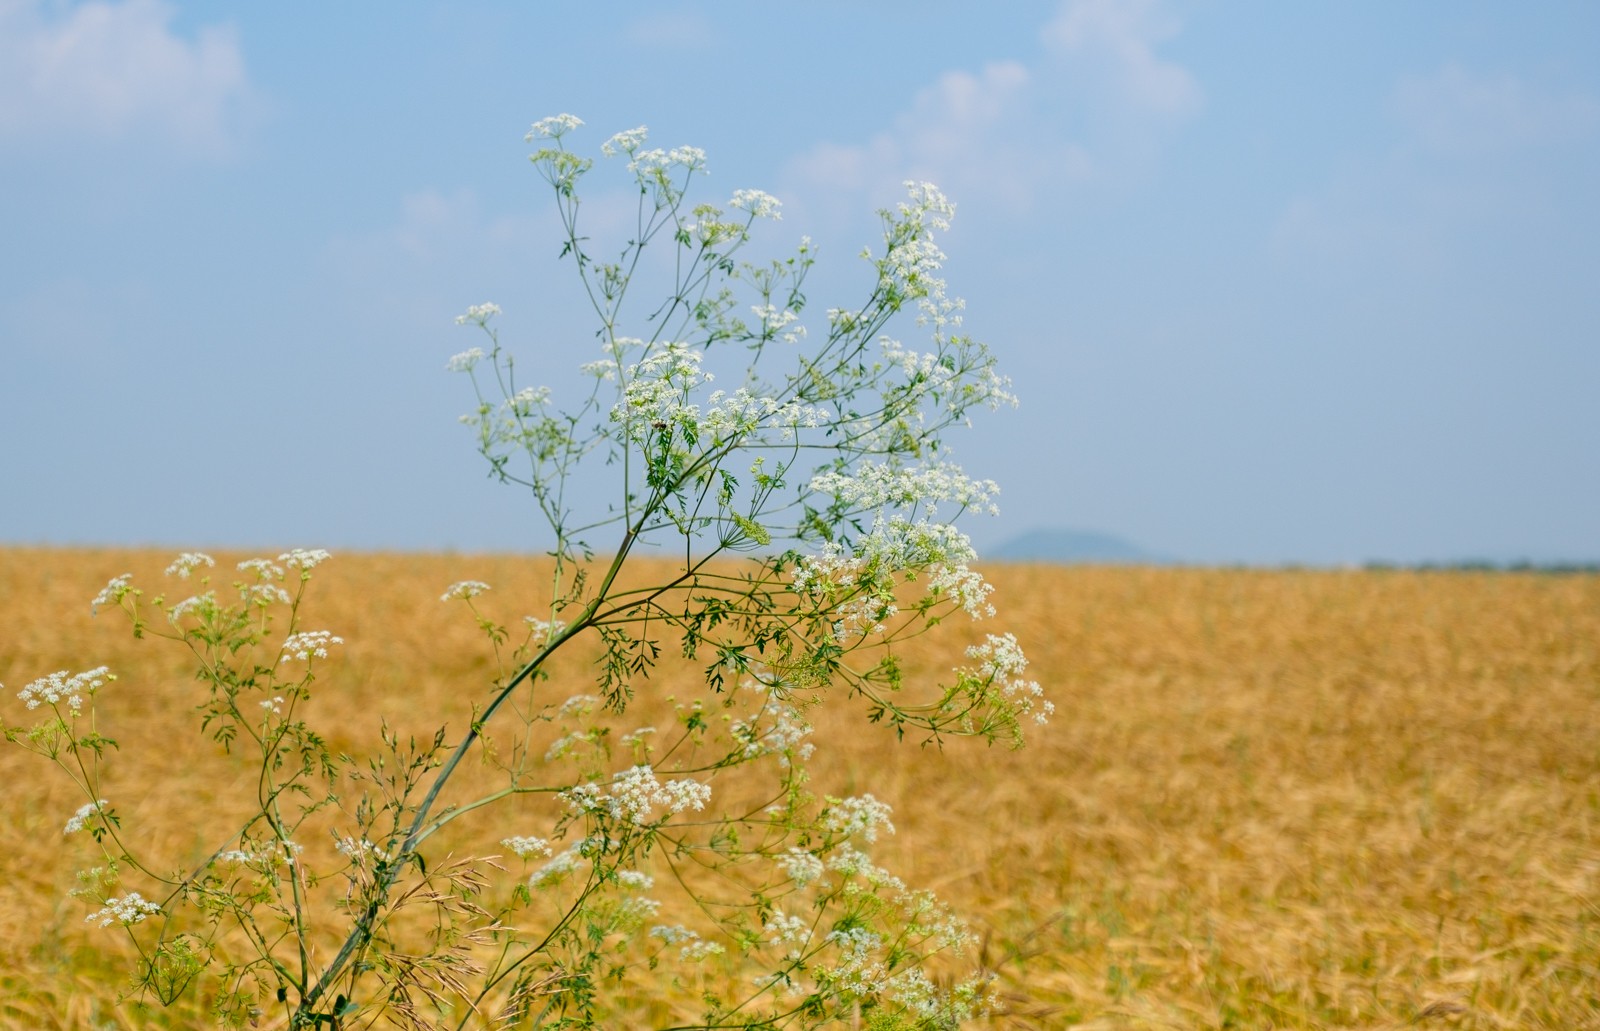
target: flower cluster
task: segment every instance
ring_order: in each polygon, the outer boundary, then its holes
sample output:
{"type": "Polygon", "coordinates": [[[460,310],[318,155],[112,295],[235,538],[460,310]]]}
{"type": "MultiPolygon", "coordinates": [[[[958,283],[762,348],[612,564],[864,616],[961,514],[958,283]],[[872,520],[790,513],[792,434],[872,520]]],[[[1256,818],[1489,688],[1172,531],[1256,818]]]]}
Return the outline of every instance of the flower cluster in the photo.
{"type": "MultiPolygon", "coordinates": [[[[951,525],[879,514],[851,551],[840,541],[829,542],[819,555],[803,557],[794,573],[793,586],[797,592],[818,596],[864,590],[884,604],[894,602],[894,573],[907,570],[929,570],[928,593],[949,599],[975,619],[994,614],[989,599],[993,587],[968,565],[976,556],[968,536],[951,525]]],[[[835,629],[836,635],[848,636],[854,629],[851,619],[858,614],[846,609],[835,629]]]]}
{"type": "Polygon", "coordinates": [[[113,578],[94,598],[91,605],[91,611],[96,613],[101,606],[120,604],[123,598],[130,593],[134,593],[131,583],[132,573],[127,573],[113,578]]]}
{"type": "Polygon", "coordinates": [[[258,846],[245,842],[241,848],[222,851],[216,855],[215,862],[262,868],[266,868],[282,864],[293,865],[303,850],[303,846],[286,838],[275,841],[267,842],[258,846]]]}
{"type": "Polygon", "coordinates": [[[1027,661],[1014,635],[1009,633],[1000,636],[988,634],[985,644],[970,646],[966,652],[968,657],[977,660],[977,674],[989,683],[1000,686],[1006,698],[1018,713],[1031,714],[1034,723],[1042,725],[1047,723],[1055,708],[1053,703],[1044,699],[1042,689],[1036,681],[1024,680],[1021,675],[1026,668],[1027,661]]]}
{"type": "Polygon", "coordinates": [[[115,923],[126,925],[136,924],[161,911],[161,907],[157,904],[144,899],[139,892],[131,892],[124,896],[108,898],[104,907],[86,918],[86,922],[98,922],[101,927],[108,927],[115,923]]]}
{"type": "Polygon", "coordinates": [[[100,799],[94,802],[86,804],[78,809],[66,824],[63,831],[63,835],[70,835],[79,831],[90,825],[91,819],[100,816],[108,802],[104,799],[100,799]]]}
{"type": "Polygon", "coordinates": [[[552,852],[548,842],[543,838],[527,836],[512,836],[502,840],[501,844],[517,856],[524,859],[535,855],[545,857],[551,856],[552,852]]]}
{"type": "Polygon", "coordinates": [[[749,189],[735,190],[729,206],[747,212],[754,218],[769,218],[775,221],[782,219],[781,210],[782,202],[764,191],[749,189]]]}
{"type": "Polygon", "coordinates": [[[778,862],[785,876],[800,888],[820,879],[825,871],[823,861],[815,854],[792,846],[786,853],[778,858],[778,862]]]}
{"type": "Polygon", "coordinates": [[[469,306],[465,313],[456,317],[455,322],[459,325],[474,324],[482,327],[493,317],[502,313],[501,309],[496,303],[487,302],[482,304],[469,306]]]}
{"type": "Polygon", "coordinates": [[[880,462],[855,465],[850,475],[834,472],[824,472],[813,477],[810,489],[831,494],[852,508],[879,509],[886,507],[908,507],[926,503],[931,513],[939,502],[953,502],[964,508],[975,508],[990,514],[999,514],[993,499],[1000,491],[994,480],[978,480],[968,477],[956,467],[944,464],[915,468],[903,468],[880,462]]]}
{"type": "Polygon", "coordinates": [[[637,441],[648,439],[652,433],[676,426],[695,431],[699,421],[699,408],[686,400],[696,387],[712,379],[712,374],[701,371],[703,354],[675,341],[629,367],[622,400],[612,407],[611,420],[622,428],[629,439],[637,441]]]}
{"type": "Polygon", "coordinates": [[[537,138],[551,138],[558,139],[566,133],[576,129],[584,124],[582,120],[570,114],[564,113],[544,118],[534,123],[525,137],[525,142],[531,142],[537,138]]]}
{"type": "Polygon", "coordinates": [[[289,567],[301,570],[303,574],[332,557],[330,553],[323,549],[294,549],[278,556],[278,560],[289,567]]]}
{"type": "Polygon", "coordinates": [[[601,145],[601,153],[607,157],[615,157],[618,153],[626,154],[631,156],[641,148],[648,137],[648,129],[644,126],[640,126],[633,129],[616,133],[601,145]]]}
{"type": "Polygon", "coordinates": [[[165,569],[165,575],[175,575],[182,579],[188,579],[194,570],[202,566],[207,567],[215,567],[215,560],[205,553],[195,552],[186,552],[179,555],[177,559],[165,569]]]}
{"type": "Polygon", "coordinates": [[[346,836],[337,840],[335,844],[335,850],[359,864],[370,856],[383,863],[389,863],[392,858],[390,854],[366,838],[355,838],[346,836]]]}
{"type": "Polygon", "coordinates": [[[106,683],[116,679],[104,665],[84,672],[69,675],[66,671],[58,671],[32,682],[20,691],[18,697],[31,709],[37,708],[43,703],[54,707],[64,703],[74,717],[80,714],[84,695],[93,694],[106,683]]]}
{"type": "MultiPolygon", "coordinates": [[[[454,355],[447,361],[446,370],[454,372],[470,372],[478,362],[485,358],[485,352],[480,347],[474,347],[454,355]]],[[[463,321],[465,317],[458,317],[458,322],[463,321]]]]}
{"type": "Polygon", "coordinates": [[[326,658],[328,654],[327,648],[332,645],[344,643],[342,638],[334,635],[330,631],[301,631],[289,636],[281,647],[282,657],[287,658],[291,657],[303,661],[308,661],[312,658],[326,658]]]}
{"type": "Polygon", "coordinates": [[[640,826],[651,824],[655,806],[661,806],[674,814],[689,810],[702,811],[712,795],[710,786],[686,777],[662,783],[649,765],[639,765],[613,775],[610,792],[603,792],[596,784],[582,784],[560,794],[574,811],[582,813],[604,813],[612,819],[640,826]]]}
{"type": "Polygon", "coordinates": [[[474,580],[466,580],[451,584],[441,596],[439,600],[446,602],[453,600],[469,600],[491,589],[487,583],[474,580]]]}
{"type": "Polygon", "coordinates": [[[870,794],[857,797],[839,798],[828,797],[828,805],[821,816],[821,825],[825,830],[844,837],[859,835],[867,842],[876,842],[880,829],[891,834],[896,830],[890,820],[891,810],[888,805],[877,800],[870,794]]]}

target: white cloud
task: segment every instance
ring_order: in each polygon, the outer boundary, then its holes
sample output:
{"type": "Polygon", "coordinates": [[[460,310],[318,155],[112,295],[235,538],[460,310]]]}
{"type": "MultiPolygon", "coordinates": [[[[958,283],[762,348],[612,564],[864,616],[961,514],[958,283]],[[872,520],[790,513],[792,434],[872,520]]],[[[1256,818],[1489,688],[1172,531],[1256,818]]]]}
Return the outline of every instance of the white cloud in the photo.
{"type": "Polygon", "coordinates": [[[1401,78],[1387,104],[1403,132],[1389,147],[1348,157],[1327,182],[1288,201],[1273,232],[1273,245],[1279,257],[1307,259],[1323,269],[1343,267],[1358,275],[1435,274],[1473,260],[1488,261],[1517,247],[1541,250],[1541,234],[1584,217],[1588,206],[1550,190],[1569,161],[1576,147],[1591,155],[1600,121],[1600,101],[1590,95],[1545,90],[1511,74],[1477,75],[1451,63],[1432,75],[1401,78]]]}
{"type": "Polygon", "coordinates": [[[236,116],[248,97],[247,77],[235,33],[228,26],[204,26],[189,40],[173,34],[173,9],[159,0],[133,0],[62,5],[36,0],[0,0],[0,137],[122,140],[135,135],[152,135],[187,152],[214,155],[228,152],[234,141],[236,116]]]}
{"type": "Polygon", "coordinates": [[[1478,76],[1452,63],[1431,76],[1406,78],[1396,88],[1392,102],[1393,113],[1424,147],[1446,154],[1467,155],[1506,151],[1579,139],[1593,132],[1600,123],[1600,100],[1585,94],[1558,95],[1541,91],[1512,75],[1478,76]]]}
{"type": "Polygon", "coordinates": [[[909,107],[886,128],[862,143],[823,142],[790,162],[784,177],[792,195],[824,194],[843,210],[860,210],[862,196],[879,207],[898,197],[900,181],[910,178],[933,180],[959,201],[981,195],[1019,213],[1034,210],[1043,192],[1092,183],[1117,184],[1148,163],[1171,122],[1199,107],[1200,90],[1187,70],[1156,55],[1156,46],[1178,29],[1153,3],[1068,0],[1039,34],[1045,51],[1031,66],[1015,60],[992,62],[978,72],[951,69],[917,92],[909,107]]]}
{"type": "Polygon", "coordinates": [[[1058,17],[1045,27],[1040,36],[1053,53],[1074,63],[1087,63],[1120,103],[1150,112],[1183,114],[1199,106],[1201,92],[1190,73],[1183,66],[1160,59],[1155,52],[1155,45],[1178,34],[1179,22],[1166,14],[1151,0],[1074,0],[1063,5],[1058,17]]]}

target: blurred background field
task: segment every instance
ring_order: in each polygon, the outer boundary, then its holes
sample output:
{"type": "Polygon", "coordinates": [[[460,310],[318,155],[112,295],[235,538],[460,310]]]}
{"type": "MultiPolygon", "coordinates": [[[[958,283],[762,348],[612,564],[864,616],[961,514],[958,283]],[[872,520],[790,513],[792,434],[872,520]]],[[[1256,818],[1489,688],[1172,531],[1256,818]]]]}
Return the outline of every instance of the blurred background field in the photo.
{"type": "MultiPolygon", "coordinates": [[[[1600,577],[1500,573],[1170,569],[999,565],[988,568],[1001,614],[976,626],[954,619],[904,653],[910,676],[938,677],[984,632],[1016,631],[1058,712],[1019,752],[959,740],[931,749],[861,724],[862,708],[848,700],[815,709],[818,792],[871,793],[893,805],[899,833],[877,850],[885,865],[952,902],[984,940],[980,961],[996,973],[1003,1007],[988,1023],[995,1028],[1600,1028],[1600,577]]],[[[105,698],[122,751],[109,769],[127,818],[181,846],[229,792],[192,714],[196,688],[181,648],[133,638],[117,612],[90,618],[89,599],[112,576],[131,571],[139,585],[158,587],[167,552],[0,549],[0,704],[10,725],[28,721],[15,692],[40,675],[107,664],[120,676],[105,698]]],[[[332,629],[348,642],[321,679],[313,706],[341,749],[369,748],[381,717],[418,731],[445,721],[457,731],[491,668],[471,619],[438,599],[448,583],[472,577],[494,585],[487,607],[507,621],[529,611],[544,584],[544,560],[508,556],[341,554],[318,570],[308,627],[332,629]]],[[[61,837],[61,825],[84,800],[48,765],[12,746],[0,752],[0,1027],[207,1027],[199,1004],[162,1011],[118,996],[130,960],[115,935],[84,925],[85,904],[68,896],[90,843],[61,837]]],[[[638,687],[641,712],[660,706],[677,673],[638,687]]],[[[582,661],[563,668],[561,694],[585,689],[582,661]]],[[[217,554],[220,572],[247,555],[217,554]]]]}

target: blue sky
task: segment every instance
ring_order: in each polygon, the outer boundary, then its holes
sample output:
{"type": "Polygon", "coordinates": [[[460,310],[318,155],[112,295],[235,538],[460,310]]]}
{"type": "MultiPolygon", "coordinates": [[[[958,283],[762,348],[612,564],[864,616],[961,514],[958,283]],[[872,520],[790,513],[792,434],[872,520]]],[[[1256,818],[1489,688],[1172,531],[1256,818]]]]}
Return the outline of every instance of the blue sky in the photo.
{"type": "Polygon", "coordinates": [[[586,120],[579,147],[643,123],[660,146],[693,143],[709,151],[713,200],[748,186],[782,197],[786,214],[767,239],[818,241],[815,307],[847,306],[865,271],[855,257],[907,177],[937,181],[959,206],[944,245],[951,291],[967,298],[966,329],[989,342],[1016,383],[1023,406],[983,418],[956,450],[968,472],[1000,480],[1002,515],[968,526],[980,549],[1042,526],[1102,530],[1187,561],[1248,563],[1600,558],[1600,4],[1057,1],[964,3],[317,5],[0,0],[0,542],[531,551],[544,542],[525,498],[488,482],[457,417],[471,398],[443,362],[473,342],[452,317],[489,299],[505,308],[503,340],[519,353],[573,366],[592,357],[592,339],[523,137],[533,119],[568,111],[586,120]]]}

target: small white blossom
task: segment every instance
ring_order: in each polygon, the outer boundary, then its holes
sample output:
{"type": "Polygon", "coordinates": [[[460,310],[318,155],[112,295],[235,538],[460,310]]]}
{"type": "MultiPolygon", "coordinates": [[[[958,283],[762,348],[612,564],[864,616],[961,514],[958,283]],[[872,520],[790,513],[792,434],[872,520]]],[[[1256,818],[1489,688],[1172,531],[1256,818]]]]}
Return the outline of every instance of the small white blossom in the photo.
{"type": "Polygon", "coordinates": [[[281,715],[284,698],[281,696],[275,696],[274,698],[261,701],[259,704],[262,709],[271,714],[277,715],[281,715]]]}
{"type": "Polygon", "coordinates": [[[241,600],[247,605],[268,606],[272,604],[292,604],[292,597],[286,590],[277,584],[265,583],[243,585],[241,589],[241,600]]]}
{"type": "Polygon", "coordinates": [[[809,940],[811,931],[810,926],[804,919],[776,911],[764,927],[772,944],[788,944],[793,946],[788,953],[789,958],[798,957],[809,940]]]}
{"type": "Polygon", "coordinates": [[[100,606],[118,604],[129,593],[133,590],[130,585],[132,574],[128,573],[114,578],[97,594],[92,603],[91,611],[96,612],[100,606]]]}
{"type": "Polygon", "coordinates": [[[620,132],[614,135],[601,145],[601,153],[607,157],[615,157],[619,152],[630,156],[640,149],[648,137],[648,132],[646,126],[640,126],[633,129],[620,132]]]}
{"type": "Polygon", "coordinates": [[[681,925],[657,925],[648,932],[649,937],[657,938],[667,945],[674,945],[694,941],[700,938],[698,933],[681,925]]]}
{"type": "Polygon", "coordinates": [[[877,800],[871,793],[863,796],[840,799],[828,797],[828,807],[822,815],[822,826],[829,831],[847,837],[859,834],[867,842],[876,841],[880,829],[892,834],[895,829],[890,819],[891,810],[888,805],[877,800]]]}
{"type": "Polygon", "coordinates": [[[529,886],[536,888],[542,888],[556,883],[565,878],[568,874],[577,869],[583,857],[579,845],[575,845],[556,855],[532,874],[529,879],[529,886]]]}
{"type": "Polygon", "coordinates": [[[284,643],[281,649],[282,657],[308,661],[312,658],[326,658],[328,654],[327,648],[333,644],[343,644],[343,639],[326,631],[306,631],[291,635],[284,643]]]}
{"type": "Polygon", "coordinates": [[[63,831],[63,835],[70,835],[84,829],[91,817],[101,812],[108,803],[106,799],[100,799],[95,802],[87,804],[79,808],[66,824],[63,831]]]}
{"type": "Polygon", "coordinates": [[[254,846],[244,842],[242,848],[226,850],[217,854],[215,861],[221,863],[259,867],[263,868],[285,863],[291,865],[303,851],[303,847],[293,841],[283,839],[254,846]]]}
{"type": "Polygon", "coordinates": [[[525,859],[531,856],[547,857],[553,854],[548,842],[542,838],[526,836],[513,836],[502,840],[501,844],[518,857],[525,859]]]}
{"type": "Polygon", "coordinates": [[[616,873],[617,882],[623,887],[634,890],[648,890],[654,886],[654,878],[642,871],[630,870],[621,870],[616,873]]]}
{"type": "Polygon", "coordinates": [[[108,927],[115,923],[126,925],[136,924],[161,911],[158,904],[145,900],[139,892],[131,892],[124,896],[109,898],[102,909],[86,917],[86,922],[98,921],[101,927],[108,927]]]}
{"type": "Polygon", "coordinates": [[[93,694],[103,685],[116,679],[104,665],[84,672],[69,675],[64,669],[32,682],[19,692],[18,697],[32,710],[43,704],[54,705],[65,704],[73,717],[80,714],[84,694],[93,694]]]}
{"type": "Polygon", "coordinates": [[[525,142],[530,142],[536,138],[559,138],[567,132],[574,130],[584,124],[582,120],[570,114],[565,113],[544,118],[534,123],[525,137],[525,142]]]}
{"type": "Polygon", "coordinates": [[[563,702],[557,711],[556,719],[568,719],[586,715],[593,711],[600,703],[600,699],[596,696],[591,694],[579,694],[570,697],[563,702]]]}
{"type": "Polygon", "coordinates": [[[447,602],[455,599],[466,600],[477,596],[491,589],[489,585],[480,581],[470,580],[453,583],[441,596],[441,601],[447,602]]]}
{"type": "Polygon", "coordinates": [[[650,765],[639,765],[613,775],[610,791],[602,791],[597,784],[582,784],[563,792],[561,796],[576,813],[604,813],[611,818],[640,826],[650,823],[655,805],[664,807],[671,813],[680,813],[687,809],[703,810],[711,795],[711,788],[692,779],[684,778],[661,783],[650,765]]]}
{"type": "Polygon", "coordinates": [[[699,940],[684,944],[680,950],[680,957],[687,961],[695,962],[704,960],[712,956],[724,954],[726,950],[724,946],[718,943],[699,940]]]}
{"type": "Polygon", "coordinates": [[[332,558],[330,553],[323,549],[294,549],[278,556],[278,561],[291,568],[300,569],[303,573],[332,558]]]}
{"type": "Polygon", "coordinates": [[[236,568],[240,571],[254,573],[258,582],[266,582],[276,580],[281,581],[285,575],[285,569],[273,561],[263,558],[246,559],[238,563],[236,568]]]}
{"type": "Polygon", "coordinates": [[[803,887],[821,877],[824,871],[823,862],[815,855],[800,849],[791,847],[779,860],[786,876],[798,886],[803,887]]]}
{"type": "Polygon", "coordinates": [[[977,674],[1000,687],[1017,712],[1031,715],[1034,722],[1043,726],[1054,712],[1054,704],[1043,697],[1043,690],[1037,682],[1024,680],[1021,675],[1027,666],[1027,660],[1014,635],[1009,633],[1002,636],[988,635],[985,644],[968,647],[966,655],[978,661],[977,674]]]}
{"type": "Polygon", "coordinates": [[[335,850],[359,863],[369,855],[381,862],[389,862],[392,858],[390,854],[365,838],[342,837],[335,844],[335,850]]]}
{"type": "Polygon", "coordinates": [[[781,201],[766,192],[758,190],[741,189],[735,191],[730,202],[731,207],[746,211],[754,217],[781,220],[781,201]]]}
{"type": "Polygon", "coordinates": [[[172,606],[168,613],[169,621],[175,624],[185,615],[193,611],[203,614],[216,610],[216,600],[214,592],[208,591],[203,594],[186,598],[172,606]]]}
{"type": "Polygon", "coordinates": [[[163,571],[168,575],[175,575],[182,579],[188,579],[193,570],[201,566],[215,567],[215,560],[207,554],[196,552],[187,552],[179,555],[177,559],[163,571]]]}
{"type": "Polygon", "coordinates": [[[453,355],[448,361],[446,367],[447,371],[456,372],[469,372],[480,361],[486,356],[481,348],[475,347],[453,355]]]}

